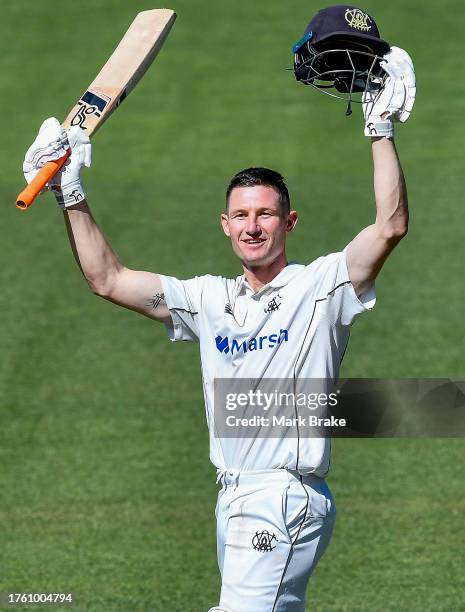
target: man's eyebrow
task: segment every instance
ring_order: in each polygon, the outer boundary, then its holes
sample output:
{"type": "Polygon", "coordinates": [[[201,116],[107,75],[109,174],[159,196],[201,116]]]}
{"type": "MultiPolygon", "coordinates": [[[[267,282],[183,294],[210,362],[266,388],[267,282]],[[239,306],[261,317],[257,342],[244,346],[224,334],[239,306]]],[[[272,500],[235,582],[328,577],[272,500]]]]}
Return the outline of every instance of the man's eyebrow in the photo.
{"type": "MultiPolygon", "coordinates": [[[[274,209],[274,208],[267,206],[263,206],[256,209],[253,209],[253,211],[258,213],[263,212],[274,212],[278,213],[279,211],[274,209]]],[[[233,210],[232,211],[230,207],[229,212],[230,214],[243,213],[251,212],[250,209],[244,208],[238,208],[233,210]]]]}
{"type": "Polygon", "coordinates": [[[233,216],[239,214],[247,214],[249,210],[241,208],[238,208],[233,210],[230,209],[228,210],[229,216],[233,216]]]}

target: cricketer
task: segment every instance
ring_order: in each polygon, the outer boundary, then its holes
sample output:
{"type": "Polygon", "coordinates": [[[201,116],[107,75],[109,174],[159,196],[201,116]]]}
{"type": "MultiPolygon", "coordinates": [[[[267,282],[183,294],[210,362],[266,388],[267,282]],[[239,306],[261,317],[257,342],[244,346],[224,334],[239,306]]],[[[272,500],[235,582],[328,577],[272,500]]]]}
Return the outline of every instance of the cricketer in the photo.
{"type": "Polygon", "coordinates": [[[408,207],[406,185],[394,142],[394,123],[408,120],[416,94],[413,63],[405,51],[382,40],[373,18],[357,7],[342,5],[325,8],[312,19],[302,39],[294,46],[296,80],[318,88],[325,80],[349,103],[348,114],[357,92],[361,95],[365,134],[372,149],[376,219],[337,252],[322,256],[308,264],[288,263],[286,240],[299,221],[283,177],[276,171],[258,166],[235,173],[226,189],[226,205],[219,221],[243,270],[237,278],[206,275],[184,280],[152,272],[129,269],[120,261],[96,223],[84,194],[79,172],[91,163],[91,143],[86,133],[77,126],[64,131],[56,118],[46,119],[26,156],[23,169],[29,182],[47,160],[63,156],[70,146],[71,156],[50,185],[63,211],[72,251],[89,287],[98,296],[164,324],[171,341],[199,341],[207,420],[210,434],[210,456],[221,484],[216,509],[218,562],[222,580],[219,604],[209,612],[303,612],[309,578],[330,543],[335,517],[335,504],[326,480],[330,465],[330,442],[327,438],[285,437],[266,438],[222,437],[215,434],[214,383],[216,379],[337,379],[353,321],[375,306],[375,281],[389,255],[408,231],[408,207]]]}

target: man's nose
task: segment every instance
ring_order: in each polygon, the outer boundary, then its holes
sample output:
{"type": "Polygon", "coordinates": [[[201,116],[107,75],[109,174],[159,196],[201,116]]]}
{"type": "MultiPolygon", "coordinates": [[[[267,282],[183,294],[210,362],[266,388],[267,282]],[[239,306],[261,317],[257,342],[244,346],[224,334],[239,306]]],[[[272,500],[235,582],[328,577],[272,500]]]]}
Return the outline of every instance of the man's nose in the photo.
{"type": "Polygon", "coordinates": [[[252,215],[248,217],[247,222],[246,233],[250,235],[256,235],[260,233],[261,229],[258,224],[257,221],[256,217],[252,215]]]}

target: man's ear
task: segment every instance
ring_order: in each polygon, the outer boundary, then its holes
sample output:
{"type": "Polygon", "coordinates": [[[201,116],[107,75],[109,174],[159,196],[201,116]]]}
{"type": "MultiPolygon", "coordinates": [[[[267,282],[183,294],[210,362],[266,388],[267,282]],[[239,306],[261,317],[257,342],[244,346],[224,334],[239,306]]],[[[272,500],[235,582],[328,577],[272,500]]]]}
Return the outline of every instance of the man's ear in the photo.
{"type": "Polygon", "coordinates": [[[293,231],[298,221],[298,215],[297,211],[293,210],[291,210],[287,218],[286,225],[286,231],[289,232],[293,231]]]}
{"type": "Polygon", "coordinates": [[[228,216],[225,212],[220,215],[220,221],[224,232],[226,236],[230,237],[229,225],[229,221],[228,216]]]}

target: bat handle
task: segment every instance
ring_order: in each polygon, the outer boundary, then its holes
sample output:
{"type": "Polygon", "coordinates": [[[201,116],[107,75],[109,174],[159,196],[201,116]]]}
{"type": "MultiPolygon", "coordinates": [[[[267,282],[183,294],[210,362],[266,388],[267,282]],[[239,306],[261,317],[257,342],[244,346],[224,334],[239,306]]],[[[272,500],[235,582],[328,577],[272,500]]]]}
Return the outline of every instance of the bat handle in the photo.
{"type": "Polygon", "coordinates": [[[56,175],[70,155],[70,150],[68,150],[65,155],[57,160],[47,162],[44,165],[34,178],[18,196],[16,202],[16,207],[21,210],[27,210],[36,197],[50,180],[56,175]]]}

